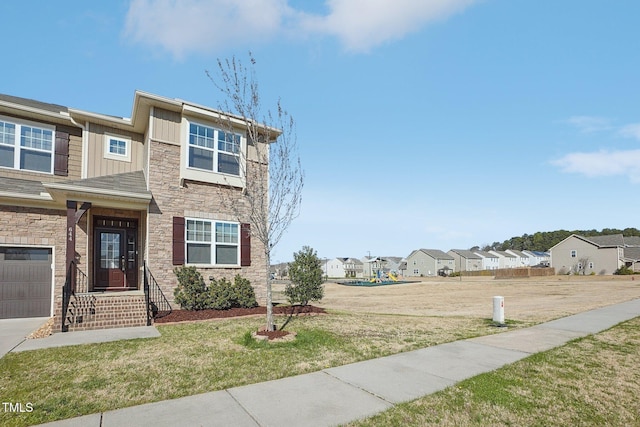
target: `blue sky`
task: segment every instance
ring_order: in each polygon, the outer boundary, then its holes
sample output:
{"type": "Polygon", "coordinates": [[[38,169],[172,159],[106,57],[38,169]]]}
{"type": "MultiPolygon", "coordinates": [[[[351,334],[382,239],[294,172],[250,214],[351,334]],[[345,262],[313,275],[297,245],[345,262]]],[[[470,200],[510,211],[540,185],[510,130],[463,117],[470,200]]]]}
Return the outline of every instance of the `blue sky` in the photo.
{"type": "Polygon", "coordinates": [[[215,70],[217,58],[246,58],[250,49],[255,57],[264,106],[273,106],[279,97],[296,120],[298,141],[306,179],[301,213],[275,250],[273,260],[286,261],[305,244],[315,248],[321,257],[380,255],[407,256],[413,248],[463,249],[538,231],[635,227],[640,173],[640,48],[639,1],[551,0],[528,1],[514,0],[332,0],[311,2],[299,0],[144,0],[99,2],[38,0],[0,3],[4,64],[0,73],[0,92],[106,114],[130,116],[135,89],[217,107],[222,101],[204,71],[215,70]]]}

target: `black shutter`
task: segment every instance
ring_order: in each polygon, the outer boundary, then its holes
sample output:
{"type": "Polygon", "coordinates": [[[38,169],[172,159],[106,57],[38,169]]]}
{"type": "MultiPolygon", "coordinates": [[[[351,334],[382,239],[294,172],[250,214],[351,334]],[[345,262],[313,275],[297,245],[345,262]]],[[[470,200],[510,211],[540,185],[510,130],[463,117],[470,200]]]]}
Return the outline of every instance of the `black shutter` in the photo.
{"type": "Polygon", "coordinates": [[[185,261],[185,219],[182,217],[173,217],[173,265],[184,265],[185,261]]]}
{"type": "Polygon", "coordinates": [[[69,133],[64,132],[60,131],[56,131],[55,136],[55,147],[54,170],[54,174],[58,176],[68,176],[68,169],[69,147],[69,133]]]}
{"type": "Polygon", "coordinates": [[[241,236],[240,240],[241,258],[241,266],[251,266],[251,231],[250,224],[246,223],[241,223],[241,236]]]}

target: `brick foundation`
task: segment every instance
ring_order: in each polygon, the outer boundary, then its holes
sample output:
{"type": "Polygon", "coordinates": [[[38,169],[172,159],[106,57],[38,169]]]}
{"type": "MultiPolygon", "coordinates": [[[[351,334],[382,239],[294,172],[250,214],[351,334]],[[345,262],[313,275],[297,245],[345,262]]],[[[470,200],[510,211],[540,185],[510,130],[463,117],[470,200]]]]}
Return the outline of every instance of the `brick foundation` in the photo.
{"type": "MultiPolygon", "coordinates": [[[[136,292],[135,294],[129,293],[125,294],[119,293],[90,293],[71,298],[65,324],[69,331],[74,331],[141,326],[147,326],[147,317],[145,297],[143,293],[136,292]]],[[[57,330],[61,329],[60,319],[56,317],[55,325],[59,326],[57,330]]],[[[61,312],[61,300],[60,307],[56,312],[61,312]]]]}

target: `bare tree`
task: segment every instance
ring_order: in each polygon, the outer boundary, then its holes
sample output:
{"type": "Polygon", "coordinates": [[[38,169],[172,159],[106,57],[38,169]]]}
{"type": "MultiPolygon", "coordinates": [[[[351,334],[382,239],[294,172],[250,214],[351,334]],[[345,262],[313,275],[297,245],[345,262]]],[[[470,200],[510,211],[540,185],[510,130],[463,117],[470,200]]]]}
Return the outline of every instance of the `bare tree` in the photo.
{"type": "Polygon", "coordinates": [[[227,118],[227,125],[231,128],[237,128],[237,120],[246,129],[247,147],[240,154],[241,176],[245,176],[246,186],[242,190],[243,206],[231,203],[239,217],[249,212],[248,217],[252,225],[251,234],[259,240],[264,248],[267,314],[266,319],[266,330],[274,330],[272,290],[269,272],[272,252],[292,222],[299,215],[304,179],[304,175],[297,149],[297,139],[294,119],[282,106],[279,99],[275,106],[275,111],[262,109],[260,92],[255,72],[256,61],[249,52],[250,67],[248,68],[239,60],[235,58],[217,61],[218,68],[216,75],[207,72],[208,77],[223,94],[225,99],[220,108],[235,115],[227,118]]]}
{"type": "Polygon", "coordinates": [[[577,265],[575,267],[576,274],[582,273],[580,274],[585,275],[586,275],[590,258],[586,256],[580,258],[577,265]]]}

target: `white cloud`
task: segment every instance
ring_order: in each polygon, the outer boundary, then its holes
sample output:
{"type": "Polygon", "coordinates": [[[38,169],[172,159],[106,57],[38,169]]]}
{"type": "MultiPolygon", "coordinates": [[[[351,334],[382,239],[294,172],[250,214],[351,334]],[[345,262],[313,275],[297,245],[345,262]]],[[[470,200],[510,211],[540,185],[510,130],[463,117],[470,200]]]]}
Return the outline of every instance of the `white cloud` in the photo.
{"type": "Polygon", "coordinates": [[[125,36],[134,42],[164,48],[178,58],[192,52],[199,52],[265,41],[284,34],[300,39],[312,34],[327,35],[337,37],[346,49],[351,51],[364,52],[386,42],[400,39],[410,33],[418,30],[433,21],[445,18],[466,8],[479,0],[433,0],[429,1],[403,0],[327,0],[326,4],[329,11],[328,15],[316,15],[293,9],[285,0],[132,0],[126,17],[125,36]]]}
{"type": "Polygon", "coordinates": [[[631,124],[624,126],[621,130],[620,128],[619,134],[624,137],[637,139],[640,140],[640,123],[633,123],[635,124],[631,124]]]}
{"type": "Polygon", "coordinates": [[[619,175],[626,176],[634,183],[640,183],[640,150],[631,150],[609,151],[602,150],[597,152],[583,153],[580,152],[568,154],[559,159],[552,161],[551,163],[561,168],[562,172],[582,174],[589,177],[608,176],[615,176],[619,175]]]}
{"type": "Polygon", "coordinates": [[[337,36],[348,50],[355,51],[367,51],[385,42],[399,39],[410,33],[418,30],[427,24],[436,20],[445,18],[469,6],[477,0],[434,0],[430,1],[402,0],[328,0],[329,14],[325,16],[307,16],[301,25],[308,30],[337,36]]]}
{"type": "Polygon", "coordinates": [[[606,118],[601,117],[589,116],[571,116],[566,122],[578,128],[581,132],[586,133],[591,133],[601,131],[610,130],[612,127],[610,120],[606,118]]]}
{"type": "Polygon", "coordinates": [[[292,12],[284,0],[132,0],[126,19],[125,35],[135,42],[164,48],[179,58],[190,52],[210,51],[214,49],[268,39],[280,31],[284,18],[292,12]]]}

